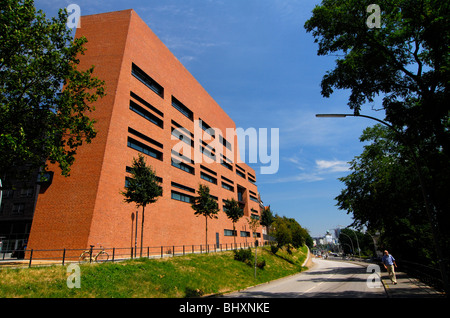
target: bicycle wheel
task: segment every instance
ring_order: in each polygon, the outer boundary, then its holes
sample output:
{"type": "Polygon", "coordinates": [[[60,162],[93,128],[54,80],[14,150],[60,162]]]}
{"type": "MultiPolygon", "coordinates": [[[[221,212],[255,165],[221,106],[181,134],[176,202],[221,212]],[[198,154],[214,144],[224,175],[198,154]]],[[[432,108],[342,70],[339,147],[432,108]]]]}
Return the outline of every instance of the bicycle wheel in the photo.
{"type": "Polygon", "coordinates": [[[105,262],[108,261],[109,257],[108,253],[104,251],[101,251],[96,257],[95,259],[97,263],[101,262],[105,262]]]}
{"type": "Polygon", "coordinates": [[[89,263],[90,261],[90,252],[88,251],[86,251],[82,253],[79,258],[79,263],[89,263]]]}

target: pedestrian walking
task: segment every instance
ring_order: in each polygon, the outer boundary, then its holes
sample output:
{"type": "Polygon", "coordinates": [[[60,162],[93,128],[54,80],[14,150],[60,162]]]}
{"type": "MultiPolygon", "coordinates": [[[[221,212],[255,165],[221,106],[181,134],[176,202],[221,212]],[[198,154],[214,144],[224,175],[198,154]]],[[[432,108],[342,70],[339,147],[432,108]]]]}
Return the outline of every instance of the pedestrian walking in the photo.
{"type": "Polygon", "coordinates": [[[386,249],[382,258],[382,262],[386,270],[388,271],[389,275],[390,278],[394,285],[397,284],[396,276],[395,272],[395,268],[397,267],[395,260],[395,258],[391,255],[389,253],[386,249]]]}

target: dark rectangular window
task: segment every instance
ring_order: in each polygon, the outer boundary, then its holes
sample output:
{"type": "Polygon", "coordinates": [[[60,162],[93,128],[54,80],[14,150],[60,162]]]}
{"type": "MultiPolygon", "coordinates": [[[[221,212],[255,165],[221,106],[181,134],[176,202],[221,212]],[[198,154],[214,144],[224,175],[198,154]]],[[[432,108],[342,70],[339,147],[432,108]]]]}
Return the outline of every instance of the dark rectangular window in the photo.
{"type": "Polygon", "coordinates": [[[234,192],[234,187],[226,183],[222,182],[222,186],[223,188],[228,190],[234,192]]]}
{"type": "Polygon", "coordinates": [[[172,159],[177,159],[175,160],[181,162],[185,161],[186,162],[190,162],[191,164],[195,164],[193,163],[195,162],[188,157],[183,155],[184,154],[179,153],[176,153],[172,148],[171,153],[173,155],[172,159]]]}
{"type": "Polygon", "coordinates": [[[158,95],[163,98],[164,96],[164,88],[154,80],[147,74],[141,69],[133,63],[132,64],[132,75],[158,95]]]}
{"type": "Polygon", "coordinates": [[[179,189],[193,193],[195,193],[195,189],[191,188],[175,182],[171,182],[172,187],[175,187],[179,189]]]}
{"type": "Polygon", "coordinates": [[[162,144],[155,140],[137,131],[130,127],[128,127],[128,131],[129,133],[134,135],[156,146],[160,148],[163,148],[163,144],[162,144]]]}
{"type": "Polygon", "coordinates": [[[244,169],[238,165],[236,163],[236,168],[242,172],[245,173],[246,172],[245,169],[244,169]]]}
{"type": "Polygon", "coordinates": [[[245,174],[240,171],[237,169],[236,170],[236,174],[245,179],[246,178],[245,174]]]}
{"type": "Polygon", "coordinates": [[[178,123],[173,120],[171,120],[171,122],[175,127],[180,128],[181,131],[185,133],[190,135],[193,139],[194,138],[194,134],[192,133],[187,129],[178,123]]]}
{"type": "Polygon", "coordinates": [[[225,146],[227,149],[232,150],[231,143],[229,142],[224,138],[222,138],[224,137],[220,135],[219,139],[223,146],[225,146]]]}
{"type": "Polygon", "coordinates": [[[243,237],[250,237],[250,232],[246,231],[240,231],[240,236],[243,237]]]}
{"type": "Polygon", "coordinates": [[[25,206],[23,203],[19,203],[17,204],[13,204],[12,214],[17,215],[22,215],[24,214],[25,206]]]}
{"type": "Polygon", "coordinates": [[[189,133],[188,131],[182,128],[176,128],[172,127],[171,130],[172,130],[171,135],[182,141],[188,145],[192,147],[194,147],[194,141],[190,138],[184,133],[189,133]]]}
{"type": "Polygon", "coordinates": [[[205,172],[201,172],[201,177],[202,179],[212,183],[217,184],[217,179],[209,175],[204,173],[205,172]]]}
{"type": "Polygon", "coordinates": [[[202,165],[200,165],[201,169],[202,169],[216,176],[217,176],[217,173],[214,171],[202,165]]]}
{"type": "Polygon", "coordinates": [[[172,166],[173,166],[184,171],[194,175],[195,173],[195,168],[192,167],[182,162],[179,162],[179,160],[175,161],[172,157],[172,166]]]}
{"type": "Polygon", "coordinates": [[[156,150],[134,139],[130,137],[128,137],[128,147],[129,147],[157,159],[162,161],[163,160],[163,156],[162,152],[156,150]]]}
{"type": "Polygon", "coordinates": [[[212,128],[206,123],[201,119],[199,121],[199,125],[202,129],[203,130],[212,136],[215,137],[215,133],[213,128],[212,128]]]}
{"type": "Polygon", "coordinates": [[[200,152],[210,158],[214,160],[215,162],[216,158],[215,154],[214,154],[209,150],[208,150],[204,147],[200,145],[199,148],[200,146],[200,152]]]}
{"type": "Polygon", "coordinates": [[[235,236],[237,235],[237,231],[230,230],[226,229],[224,229],[224,236],[235,236]]]}
{"type": "Polygon", "coordinates": [[[174,97],[172,95],[172,106],[175,108],[185,116],[191,120],[192,122],[193,120],[193,112],[182,103],[174,97]]]}
{"type": "Polygon", "coordinates": [[[228,163],[223,160],[225,159],[221,159],[221,165],[232,171],[233,170],[232,165],[231,165],[228,163]]]}
{"type": "Polygon", "coordinates": [[[145,100],[136,94],[134,92],[130,91],[130,96],[157,114],[162,117],[164,117],[164,114],[160,110],[153,106],[145,100]]]}
{"type": "Polygon", "coordinates": [[[254,196],[250,195],[250,200],[254,201],[255,202],[259,203],[259,200],[254,196]]]}
{"type": "Polygon", "coordinates": [[[130,101],[130,110],[131,110],[143,117],[154,124],[160,127],[161,128],[163,128],[163,120],[154,115],[136,103],[132,101],[130,101]]]}
{"type": "Polygon", "coordinates": [[[172,190],[171,194],[171,198],[175,200],[182,201],[180,202],[192,203],[194,202],[194,198],[192,196],[180,193],[181,192],[174,191],[172,190]]]}

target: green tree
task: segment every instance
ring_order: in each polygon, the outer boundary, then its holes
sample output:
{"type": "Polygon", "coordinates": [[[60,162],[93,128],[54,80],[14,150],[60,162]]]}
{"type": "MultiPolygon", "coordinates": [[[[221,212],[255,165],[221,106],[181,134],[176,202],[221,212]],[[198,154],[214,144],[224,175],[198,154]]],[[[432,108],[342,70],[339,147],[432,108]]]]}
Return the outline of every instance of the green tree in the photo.
{"type": "Polygon", "coordinates": [[[56,18],[47,19],[41,10],[36,11],[33,0],[1,0],[0,5],[0,155],[0,178],[16,166],[26,166],[33,170],[39,168],[47,169],[47,161],[59,164],[63,175],[67,176],[74,161],[77,148],[85,142],[89,144],[95,136],[94,121],[87,116],[94,110],[94,102],[105,95],[104,82],[93,76],[94,67],[82,71],[78,69],[79,57],[85,50],[86,38],[73,39],[66,25],[68,15],[66,10],[60,10],[56,18]]]}
{"type": "Polygon", "coordinates": [[[254,232],[255,234],[260,225],[260,221],[258,219],[251,217],[252,218],[247,218],[247,221],[249,225],[249,227],[252,232],[252,236],[253,236],[254,232]]]}
{"type": "Polygon", "coordinates": [[[125,196],[124,201],[128,203],[135,203],[137,207],[142,207],[141,230],[141,240],[140,255],[142,258],[143,245],[144,219],[145,207],[149,204],[156,202],[159,196],[162,196],[162,189],[159,180],[151,166],[147,166],[143,155],[139,154],[138,158],[133,158],[133,161],[130,172],[131,176],[127,178],[126,190],[120,193],[125,196]]]}
{"type": "Polygon", "coordinates": [[[289,246],[291,245],[296,248],[298,248],[308,243],[310,247],[312,244],[312,239],[309,234],[307,230],[302,227],[296,220],[292,218],[282,217],[275,215],[272,225],[273,229],[272,233],[277,243],[278,247],[289,246]]]}
{"type": "Polygon", "coordinates": [[[244,214],[243,210],[240,206],[238,200],[237,202],[234,198],[230,198],[232,199],[225,200],[224,211],[229,219],[232,221],[233,225],[233,229],[234,243],[236,247],[236,234],[235,225],[244,214]]]}
{"type": "Polygon", "coordinates": [[[322,81],[322,94],[329,98],[334,88],[351,90],[348,106],[358,113],[365,102],[373,102],[375,97],[379,95],[383,97],[383,106],[387,115],[387,120],[400,129],[406,127],[409,137],[415,139],[434,138],[433,142],[443,147],[443,151],[448,155],[450,150],[448,125],[449,107],[448,99],[449,95],[450,61],[449,55],[450,45],[450,5],[448,1],[430,0],[401,0],[397,1],[381,0],[376,2],[381,9],[380,16],[382,24],[380,28],[370,28],[365,24],[370,14],[366,10],[371,1],[359,0],[323,0],[321,4],[314,9],[312,17],[305,23],[306,30],[312,33],[319,46],[318,55],[337,55],[336,68],[326,73],[322,81]]]}
{"type": "Polygon", "coordinates": [[[288,246],[292,241],[292,234],[287,224],[285,217],[280,217],[276,215],[273,222],[273,229],[272,233],[274,237],[278,247],[280,248],[284,246],[288,246]]]}
{"type": "Polygon", "coordinates": [[[218,215],[219,210],[217,201],[211,197],[209,186],[200,184],[197,192],[198,196],[194,198],[194,202],[192,203],[192,207],[195,212],[194,213],[197,217],[201,215],[205,217],[205,237],[206,249],[208,252],[208,234],[207,236],[208,228],[208,218],[214,219],[218,219],[217,213],[218,215]]]}
{"type": "MultiPolygon", "coordinates": [[[[417,160],[417,169],[405,175],[385,165],[389,161],[388,154],[400,156],[399,160],[404,163],[409,171],[412,157],[404,152],[385,152],[385,157],[378,166],[381,170],[378,176],[390,181],[387,185],[393,190],[392,184],[397,183],[401,187],[390,194],[373,184],[371,193],[356,193],[362,201],[353,201],[353,207],[370,201],[369,196],[389,197],[395,194],[401,195],[400,200],[405,200],[405,184],[416,190],[421,183],[424,193],[422,200],[416,199],[414,191],[409,208],[428,221],[433,238],[433,243],[445,286],[448,291],[448,253],[443,253],[450,248],[450,199],[448,195],[448,185],[450,181],[450,107],[449,99],[450,71],[450,7],[449,1],[429,0],[402,0],[396,1],[382,0],[375,2],[380,8],[380,27],[371,28],[365,23],[371,14],[366,11],[370,1],[360,0],[325,0],[313,10],[313,15],[305,24],[306,30],[312,34],[319,46],[318,55],[337,55],[335,68],[324,75],[321,84],[323,97],[330,97],[334,89],[345,89],[350,91],[348,105],[357,115],[365,104],[373,104],[377,96],[383,100],[380,106],[386,115],[386,119],[398,133],[388,140],[400,147],[408,145],[417,160]],[[402,175],[400,179],[390,178],[389,174],[402,175]],[[419,171],[423,176],[419,183],[416,177],[419,171]],[[429,201],[425,210],[423,202],[425,198],[429,201]]],[[[394,218],[389,226],[396,227],[402,219],[400,230],[409,231],[424,224],[415,218],[394,218]]],[[[409,209],[399,202],[403,212],[409,209]]],[[[369,183],[365,183],[365,190],[370,190],[369,183]]],[[[352,191],[363,191],[353,186],[352,191]]],[[[358,176],[353,175],[355,185],[358,176]]],[[[370,175],[363,179],[370,181],[370,175]]]]}
{"type": "Polygon", "coordinates": [[[267,230],[267,234],[270,241],[270,228],[274,220],[273,212],[271,211],[270,206],[268,208],[264,209],[261,215],[261,225],[265,226],[267,230]]]}
{"type": "MultiPolygon", "coordinates": [[[[339,209],[344,210],[353,217],[353,225],[359,228],[366,226],[369,232],[381,232],[379,247],[389,249],[401,258],[431,265],[436,256],[429,247],[432,246],[429,222],[426,218],[417,175],[412,161],[405,158],[406,148],[394,140],[394,133],[385,127],[377,124],[375,127],[366,129],[359,140],[366,142],[371,141],[371,143],[365,146],[362,154],[351,161],[351,173],[340,179],[346,186],[336,198],[339,209]]],[[[346,229],[348,235],[352,237],[351,231],[346,229]]]]}

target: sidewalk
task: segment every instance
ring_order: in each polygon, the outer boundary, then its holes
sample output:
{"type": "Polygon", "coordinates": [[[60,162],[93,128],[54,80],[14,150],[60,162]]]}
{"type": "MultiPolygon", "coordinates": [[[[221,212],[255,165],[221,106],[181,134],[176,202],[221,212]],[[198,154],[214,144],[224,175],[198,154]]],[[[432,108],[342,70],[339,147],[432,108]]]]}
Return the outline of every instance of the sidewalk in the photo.
{"type": "Polygon", "coordinates": [[[383,285],[389,298],[443,298],[444,294],[425,284],[414,278],[408,277],[406,273],[402,272],[396,272],[397,284],[395,285],[392,283],[387,272],[383,270],[380,274],[383,285]]]}

